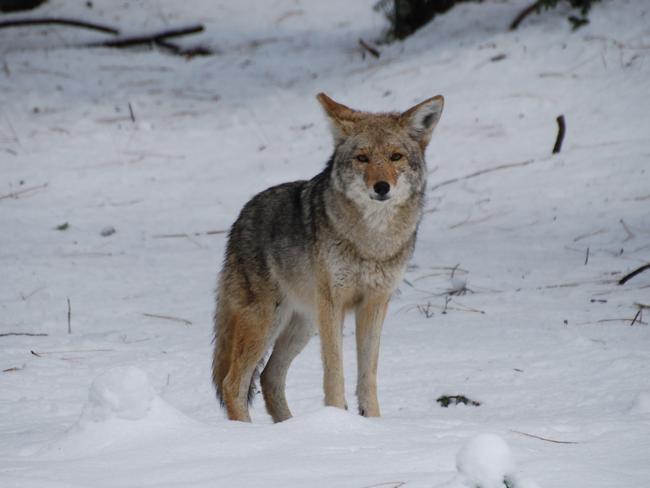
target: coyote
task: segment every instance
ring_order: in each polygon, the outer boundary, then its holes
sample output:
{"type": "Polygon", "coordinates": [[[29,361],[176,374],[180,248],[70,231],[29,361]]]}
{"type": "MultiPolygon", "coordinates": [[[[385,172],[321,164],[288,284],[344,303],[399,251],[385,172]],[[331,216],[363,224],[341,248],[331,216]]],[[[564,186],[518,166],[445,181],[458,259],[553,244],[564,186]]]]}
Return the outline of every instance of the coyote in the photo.
{"type": "Polygon", "coordinates": [[[254,381],[268,349],[272,352],[259,378],[267,411],[276,423],[292,417],[285,396],[286,375],[290,364],[314,334],[316,324],[320,335],[325,405],[346,408],[342,355],[342,328],[345,313],[352,310],[356,313],[357,377],[358,412],[365,416],[379,416],[376,382],[380,335],[389,299],[400,281],[415,244],[417,228],[422,214],[426,180],[425,150],[442,112],[444,100],[442,96],[430,98],[401,113],[368,113],[351,109],[320,93],[317,98],[329,120],[334,140],[334,151],[324,170],[310,180],[280,184],[257,194],[244,207],[231,229],[218,286],[214,317],[215,337],[212,376],[218,397],[230,420],[250,421],[248,406],[254,394],[254,381]]]}

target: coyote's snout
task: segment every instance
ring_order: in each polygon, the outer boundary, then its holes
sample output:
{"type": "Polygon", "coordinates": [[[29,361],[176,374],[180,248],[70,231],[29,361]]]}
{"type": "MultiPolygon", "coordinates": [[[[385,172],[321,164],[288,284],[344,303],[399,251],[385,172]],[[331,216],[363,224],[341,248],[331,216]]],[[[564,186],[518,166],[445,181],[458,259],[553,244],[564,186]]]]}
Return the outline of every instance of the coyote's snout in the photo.
{"type": "Polygon", "coordinates": [[[342,326],[345,313],[354,311],[356,319],[357,363],[357,392],[359,412],[366,416],[380,416],[376,385],[380,333],[390,296],[398,284],[413,250],[423,204],[426,179],[425,150],[443,109],[443,97],[429,98],[404,112],[370,113],[353,110],[320,93],[317,97],[330,121],[335,150],[324,170],[309,181],[297,181],[270,188],[252,198],[244,207],[231,229],[217,292],[217,303],[214,317],[215,341],[212,376],[218,396],[232,420],[249,421],[248,403],[252,398],[256,370],[268,350],[272,352],[261,373],[261,386],[267,410],[276,423],[291,417],[285,396],[285,382],[289,365],[307,343],[317,327],[321,341],[325,404],[345,409],[342,351],[342,326]]]}

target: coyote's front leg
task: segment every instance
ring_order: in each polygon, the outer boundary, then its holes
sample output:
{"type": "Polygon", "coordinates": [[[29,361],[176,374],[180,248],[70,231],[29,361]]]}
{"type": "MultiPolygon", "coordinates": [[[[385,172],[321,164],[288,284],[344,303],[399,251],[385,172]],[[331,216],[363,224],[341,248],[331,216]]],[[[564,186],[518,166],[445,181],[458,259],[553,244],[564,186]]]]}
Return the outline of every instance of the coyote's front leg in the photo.
{"type": "Polygon", "coordinates": [[[375,417],[381,416],[377,397],[377,385],[376,376],[377,372],[380,337],[388,303],[389,295],[381,293],[374,293],[366,296],[356,310],[357,369],[358,367],[357,392],[359,412],[362,416],[375,417]]]}
{"type": "Polygon", "coordinates": [[[342,306],[334,299],[330,290],[325,290],[321,288],[317,301],[317,318],[320,338],[323,367],[323,382],[325,397],[325,405],[346,409],[347,407],[345,399],[342,351],[342,336],[343,314],[342,306]]]}

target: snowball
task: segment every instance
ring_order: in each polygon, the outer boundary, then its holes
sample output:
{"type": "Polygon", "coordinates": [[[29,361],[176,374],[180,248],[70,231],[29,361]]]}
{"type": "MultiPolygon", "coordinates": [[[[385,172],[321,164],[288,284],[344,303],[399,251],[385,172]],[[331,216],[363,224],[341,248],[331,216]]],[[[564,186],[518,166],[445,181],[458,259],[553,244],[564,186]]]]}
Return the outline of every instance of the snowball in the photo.
{"type": "Polygon", "coordinates": [[[509,446],[501,437],[493,434],[481,434],[470,439],[457,454],[456,463],[459,473],[464,476],[471,485],[482,488],[504,488],[506,479],[513,479],[515,470],[514,461],[509,446]]]}
{"type": "Polygon", "coordinates": [[[156,394],[149,381],[147,374],[138,368],[128,366],[114,368],[109,370],[95,379],[90,388],[87,402],[82,415],[82,419],[95,422],[101,422],[113,417],[122,419],[135,420],[144,418],[150,410],[156,394]]]}

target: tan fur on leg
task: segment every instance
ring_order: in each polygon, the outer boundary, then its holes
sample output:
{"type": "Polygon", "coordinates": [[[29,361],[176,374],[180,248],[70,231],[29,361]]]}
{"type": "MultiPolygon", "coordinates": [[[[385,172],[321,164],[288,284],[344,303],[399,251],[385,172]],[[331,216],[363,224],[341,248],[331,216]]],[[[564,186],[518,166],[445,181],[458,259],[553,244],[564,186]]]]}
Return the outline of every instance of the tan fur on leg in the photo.
{"type": "Polygon", "coordinates": [[[358,306],[356,310],[356,328],[358,375],[357,384],[357,392],[360,415],[375,417],[380,415],[377,393],[376,379],[381,331],[386,312],[389,296],[381,294],[369,294],[358,306]]]}

